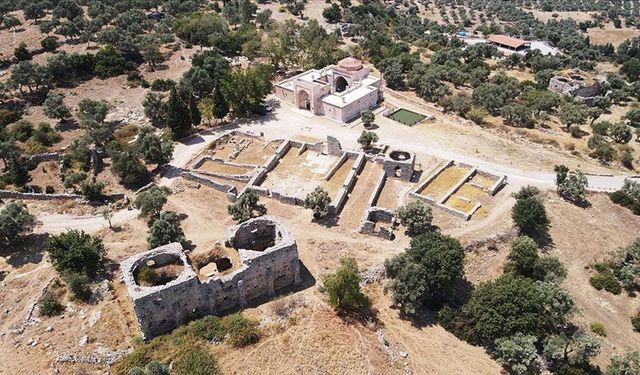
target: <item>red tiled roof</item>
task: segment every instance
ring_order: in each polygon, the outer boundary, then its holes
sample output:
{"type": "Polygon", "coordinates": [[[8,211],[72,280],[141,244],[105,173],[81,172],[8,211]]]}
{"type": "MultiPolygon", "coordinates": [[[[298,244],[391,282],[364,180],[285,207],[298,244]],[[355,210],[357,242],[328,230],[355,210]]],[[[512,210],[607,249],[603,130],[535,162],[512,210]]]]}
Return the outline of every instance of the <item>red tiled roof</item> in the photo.
{"type": "Polygon", "coordinates": [[[493,34],[488,37],[489,42],[507,46],[514,49],[518,49],[524,45],[529,43],[529,42],[519,39],[511,37],[506,35],[501,35],[493,34]]]}

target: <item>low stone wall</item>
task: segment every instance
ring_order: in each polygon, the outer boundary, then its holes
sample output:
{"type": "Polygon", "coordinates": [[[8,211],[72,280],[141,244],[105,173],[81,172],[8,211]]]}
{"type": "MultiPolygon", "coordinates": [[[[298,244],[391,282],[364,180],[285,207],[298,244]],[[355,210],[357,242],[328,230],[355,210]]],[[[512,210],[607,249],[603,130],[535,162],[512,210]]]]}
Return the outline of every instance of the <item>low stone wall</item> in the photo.
{"type": "Polygon", "coordinates": [[[341,157],[338,160],[334,165],[327,173],[324,177],[323,177],[325,181],[329,181],[341,166],[349,159],[347,153],[342,153],[341,157]]]}
{"type": "Polygon", "coordinates": [[[68,200],[83,199],[83,196],[78,194],[61,194],[27,193],[19,192],[4,190],[0,190],[0,198],[12,199],[31,200],[55,200],[59,199],[68,200]]]}
{"type": "Polygon", "coordinates": [[[360,233],[374,235],[389,240],[394,240],[393,228],[395,221],[395,212],[388,209],[372,206],[374,207],[369,207],[364,211],[359,230],[360,233]],[[376,232],[376,223],[389,223],[388,228],[379,224],[376,232]]]}
{"type": "Polygon", "coordinates": [[[454,164],[454,160],[450,160],[435,171],[424,180],[417,185],[416,186],[412,191],[411,194],[420,196],[419,192],[421,191],[439,175],[446,169],[453,165],[454,164]]]}
{"type": "Polygon", "coordinates": [[[195,174],[191,172],[187,171],[183,171],[180,173],[180,177],[196,182],[222,192],[227,193],[230,200],[235,200],[237,194],[237,190],[235,186],[220,183],[195,174]]]}
{"type": "MultiPolygon", "coordinates": [[[[79,194],[60,194],[52,193],[54,194],[38,193],[28,193],[18,192],[6,190],[0,190],[0,198],[9,199],[32,200],[50,201],[51,200],[77,200],[75,199],[83,200],[86,198],[79,194]]],[[[110,193],[102,195],[109,200],[117,200],[124,199],[126,195],[125,193],[110,193]]]]}
{"type": "Polygon", "coordinates": [[[62,156],[59,154],[54,152],[52,153],[43,153],[31,155],[28,160],[31,161],[35,163],[38,163],[50,161],[57,161],[61,160],[62,156]]]}
{"type": "Polygon", "coordinates": [[[336,197],[331,205],[330,210],[336,214],[340,213],[341,210],[346,202],[349,193],[353,188],[357,180],[357,176],[361,171],[364,167],[366,160],[364,153],[358,153],[355,161],[350,172],[346,178],[342,188],[337,192],[336,197]]]}
{"type": "Polygon", "coordinates": [[[507,177],[506,175],[502,175],[490,189],[489,192],[490,195],[493,196],[501,189],[507,184],[507,177]]]}
{"type": "Polygon", "coordinates": [[[383,189],[386,182],[387,177],[387,173],[382,173],[375,186],[369,199],[367,203],[367,207],[371,207],[376,205],[378,199],[383,189]]]}
{"type": "MultiPolygon", "coordinates": [[[[469,172],[468,172],[451,188],[450,188],[440,200],[439,203],[442,204],[448,200],[453,194],[459,190],[462,185],[463,185],[471,178],[476,174],[477,170],[476,168],[472,167],[469,172]]],[[[466,168],[466,165],[459,165],[461,166],[465,166],[466,168]]]]}

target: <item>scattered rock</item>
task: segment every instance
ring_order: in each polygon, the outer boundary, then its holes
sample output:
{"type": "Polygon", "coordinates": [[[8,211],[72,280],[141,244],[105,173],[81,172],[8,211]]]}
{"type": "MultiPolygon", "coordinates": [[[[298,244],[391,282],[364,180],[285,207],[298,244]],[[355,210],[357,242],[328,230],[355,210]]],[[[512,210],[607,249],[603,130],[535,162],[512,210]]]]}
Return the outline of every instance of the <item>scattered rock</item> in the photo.
{"type": "Polygon", "coordinates": [[[88,342],[88,337],[87,335],[83,335],[80,339],[78,344],[79,346],[83,346],[87,344],[88,342]]]}

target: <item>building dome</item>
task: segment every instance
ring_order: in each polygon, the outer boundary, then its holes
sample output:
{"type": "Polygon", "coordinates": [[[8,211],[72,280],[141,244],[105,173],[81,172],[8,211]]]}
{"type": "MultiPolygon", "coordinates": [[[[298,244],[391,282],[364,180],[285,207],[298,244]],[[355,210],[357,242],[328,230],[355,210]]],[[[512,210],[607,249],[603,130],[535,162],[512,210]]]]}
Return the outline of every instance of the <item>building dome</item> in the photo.
{"type": "Polygon", "coordinates": [[[338,62],[339,67],[348,71],[357,71],[361,69],[362,69],[363,65],[361,61],[355,58],[351,57],[346,57],[348,58],[343,59],[338,62]]]}

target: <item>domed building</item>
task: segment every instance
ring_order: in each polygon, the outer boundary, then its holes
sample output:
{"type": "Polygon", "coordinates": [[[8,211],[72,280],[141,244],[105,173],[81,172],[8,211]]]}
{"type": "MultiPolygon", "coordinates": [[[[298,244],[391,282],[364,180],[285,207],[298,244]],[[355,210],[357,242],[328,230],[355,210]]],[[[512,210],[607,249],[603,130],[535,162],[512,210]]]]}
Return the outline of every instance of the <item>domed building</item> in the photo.
{"type": "Polygon", "coordinates": [[[340,122],[347,122],[360,115],[360,113],[373,107],[382,99],[381,84],[380,78],[370,76],[370,69],[359,60],[352,57],[348,57],[339,61],[337,65],[332,65],[319,70],[312,69],[280,82],[275,85],[275,95],[284,101],[294,104],[297,108],[309,111],[316,115],[323,115],[340,122]]]}

